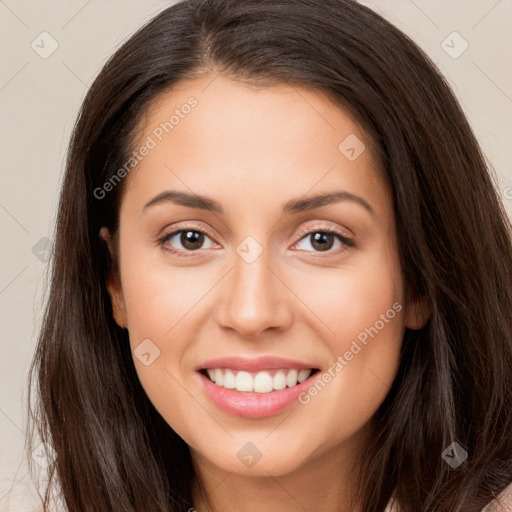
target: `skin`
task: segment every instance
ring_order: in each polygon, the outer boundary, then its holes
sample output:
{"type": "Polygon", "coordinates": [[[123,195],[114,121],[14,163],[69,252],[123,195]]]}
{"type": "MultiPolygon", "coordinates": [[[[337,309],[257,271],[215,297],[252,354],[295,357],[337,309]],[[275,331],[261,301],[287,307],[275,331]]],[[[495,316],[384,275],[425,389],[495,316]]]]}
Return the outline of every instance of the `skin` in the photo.
{"type": "MultiPolygon", "coordinates": [[[[132,351],[146,338],[159,348],[161,354],[148,367],[134,357],[136,370],[147,395],[168,424],[189,444],[196,471],[208,492],[209,505],[224,512],[274,510],[358,511],[347,501],[352,488],[348,472],[373,431],[372,418],[388,392],[398,367],[404,328],[420,329],[429,317],[425,303],[409,299],[400,267],[391,193],[370,150],[370,142],[359,126],[321,93],[286,85],[258,88],[221,76],[205,76],[179,84],[157,100],[139,125],[137,146],[192,95],[199,102],[129,174],[121,205],[119,251],[120,274],[111,274],[108,284],[117,323],[128,329],[132,351]],[[218,408],[205,393],[194,369],[209,359],[231,355],[256,356],[272,355],[299,360],[326,372],[360,334],[396,303],[403,306],[350,362],[307,404],[296,403],[279,415],[257,419],[235,417],[218,408]],[[364,199],[375,210],[373,215],[355,201],[346,200],[308,211],[282,216],[280,206],[289,200],[343,189],[364,199]],[[144,209],[144,204],[165,190],[192,192],[213,198],[224,206],[224,215],[166,202],[144,209]],[[208,234],[187,259],[172,254],[157,242],[158,238],[177,229],[201,229],[208,234]],[[348,247],[334,237],[325,251],[315,246],[311,234],[331,227],[353,240],[357,247],[348,247]],[[367,148],[352,162],[337,147],[350,134],[355,134],[367,148]],[[250,265],[235,250],[248,235],[255,239],[263,251],[250,265]],[[249,441],[263,454],[255,465],[246,468],[236,454],[249,441]],[[299,236],[299,229],[307,227],[310,234],[299,236]]],[[[186,253],[179,234],[165,243],[186,253]]],[[[194,486],[194,507],[201,512],[206,508],[194,486]]],[[[101,234],[109,242],[106,228],[101,234]]]]}

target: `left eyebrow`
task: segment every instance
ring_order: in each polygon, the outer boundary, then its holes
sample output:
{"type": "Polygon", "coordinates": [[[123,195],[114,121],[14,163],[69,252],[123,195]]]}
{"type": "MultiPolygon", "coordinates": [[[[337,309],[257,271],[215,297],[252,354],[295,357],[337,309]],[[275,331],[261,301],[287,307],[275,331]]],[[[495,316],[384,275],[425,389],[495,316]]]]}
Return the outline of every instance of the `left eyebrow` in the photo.
{"type": "MultiPolygon", "coordinates": [[[[305,199],[300,198],[291,200],[282,205],[282,214],[287,215],[294,214],[322,207],[331,204],[344,201],[354,202],[363,207],[374,216],[376,216],[375,211],[369,203],[361,197],[346,191],[335,191],[335,192],[316,195],[305,199]]],[[[143,210],[155,205],[165,202],[173,202],[180,205],[192,208],[215,212],[224,215],[224,211],[222,205],[213,199],[201,195],[178,191],[169,190],[159,194],[146,203],[143,210]]]]}
{"type": "Polygon", "coordinates": [[[344,201],[349,201],[354,202],[365,208],[370,213],[374,216],[376,216],[375,210],[372,207],[366,200],[361,197],[345,191],[334,191],[336,192],[322,194],[303,199],[293,199],[284,204],[282,210],[284,215],[292,214],[301,212],[344,201]]]}

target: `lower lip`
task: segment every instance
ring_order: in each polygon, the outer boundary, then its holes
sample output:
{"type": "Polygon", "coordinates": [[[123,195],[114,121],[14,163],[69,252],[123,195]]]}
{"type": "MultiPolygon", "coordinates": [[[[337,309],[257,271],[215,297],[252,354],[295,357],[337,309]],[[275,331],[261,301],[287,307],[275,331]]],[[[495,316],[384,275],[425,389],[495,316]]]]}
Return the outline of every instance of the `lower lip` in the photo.
{"type": "Polygon", "coordinates": [[[199,372],[198,373],[207,393],[214,403],[226,412],[232,415],[252,419],[272,416],[282,412],[294,403],[298,402],[297,397],[313,384],[311,383],[320,372],[317,372],[301,383],[295,386],[281,390],[275,390],[269,393],[262,394],[251,392],[241,392],[216,385],[206,376],[199,372]]]}

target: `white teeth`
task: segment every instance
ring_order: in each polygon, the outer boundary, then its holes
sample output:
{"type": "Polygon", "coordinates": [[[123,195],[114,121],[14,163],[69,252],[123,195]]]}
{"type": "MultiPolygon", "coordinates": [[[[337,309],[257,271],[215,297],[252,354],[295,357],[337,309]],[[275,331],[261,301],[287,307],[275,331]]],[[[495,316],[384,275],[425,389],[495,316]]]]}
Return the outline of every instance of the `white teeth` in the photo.
{"type": "Polygon", "coordinates": [[[284,372],[285,371],[280,370],[274,375],[273,380],[273,389],[278,390],[280,390],[286,388],[287,382],[286,376],[284,372]]]}
{"type": "Polygon", "coordinates": [[[223,386],[223,374],[222,370],[218,369],[216,369],[215,372],[215,383],[219,385],[219,386],[223,386]]]}
{"type": "Polygon", "coordinates": [[[305,370],[301,370],[298,374],[298,382],[301,383],[307,379],[310,375],[311,373],[311,369],[307,369],[305,370]]]}
{"type": "Polygon", "coordinates": [[[264,394],[269,393],[275,390],[281,390],[287,387],[292,387],[305,381],[312,374],[312,369],[304,369],[300,370],[294,369],[284,369],[255,372],[240,371],[221,368],[207,369],[207,373],[211,381],[217,385],[229,389],[235,389],[241,392],[254,392],[264,394]]]}
{"type": "Polygon", "coordinates": [[[286,379],[286,383],[288,387],[291,387],[297,384],[297,378],[298,374],[297,370],[293,369],[289,371],[287,376],[286,379]]]}
{"type": "Polygon", "coordinates": [[[224,387],[228,389],[235,389],[236,385],[236,378],[232,371],[228,370],[227,370],[224,375],[223,386],[224,387]]]}
{"type": "Polygon", "coordinates": [[[273,389],[273,379],[268,372],[263,371],[257,374],[254,379],[254,391],[258,393],[270,393],[273,389]]]}
{"type": "MultiPolygon", "coordinates": [[[[239,371],[236,377],[236,387],[237,391],[246,392],[253,392],[253,379],[250,373],[243,371],[239,371]]],[[[215,371],[220,371],[219,369],[215,371]]]]}

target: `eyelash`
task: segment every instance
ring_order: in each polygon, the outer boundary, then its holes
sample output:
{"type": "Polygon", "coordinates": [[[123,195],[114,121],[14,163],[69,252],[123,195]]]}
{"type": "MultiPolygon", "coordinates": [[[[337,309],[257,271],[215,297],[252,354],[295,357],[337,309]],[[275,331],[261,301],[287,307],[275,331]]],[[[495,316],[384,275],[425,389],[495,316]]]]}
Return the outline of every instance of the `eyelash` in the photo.
{"type": "MultiPolygon", "coordinates": [[[[184,251],[178,250],[164,244],[170,239],[177,234],[187,231],[191,231],[203,234],[207,236],[211,239],[214,239],[209,233],[203,230],[192,227],[184,227],[165,234],[157,240],[158,244],[165,250],[179,257],[187,258],[195,256],[196,251],[184,251]]],[[[320,233],[333,235],[338,238],[338,240],[348,248],[355,248],[356,246],[355,242],[334,229],[328,228],[307,229],[307,228],[298,233],[299,239],[294,245],[308,236],[316,233],[320,233]]],[[[308,252],[315,252],[320,254],[324,251],[305,251],[308,252]]],[[[329,254],[331,250],[325,252],[329,254]]]]}

